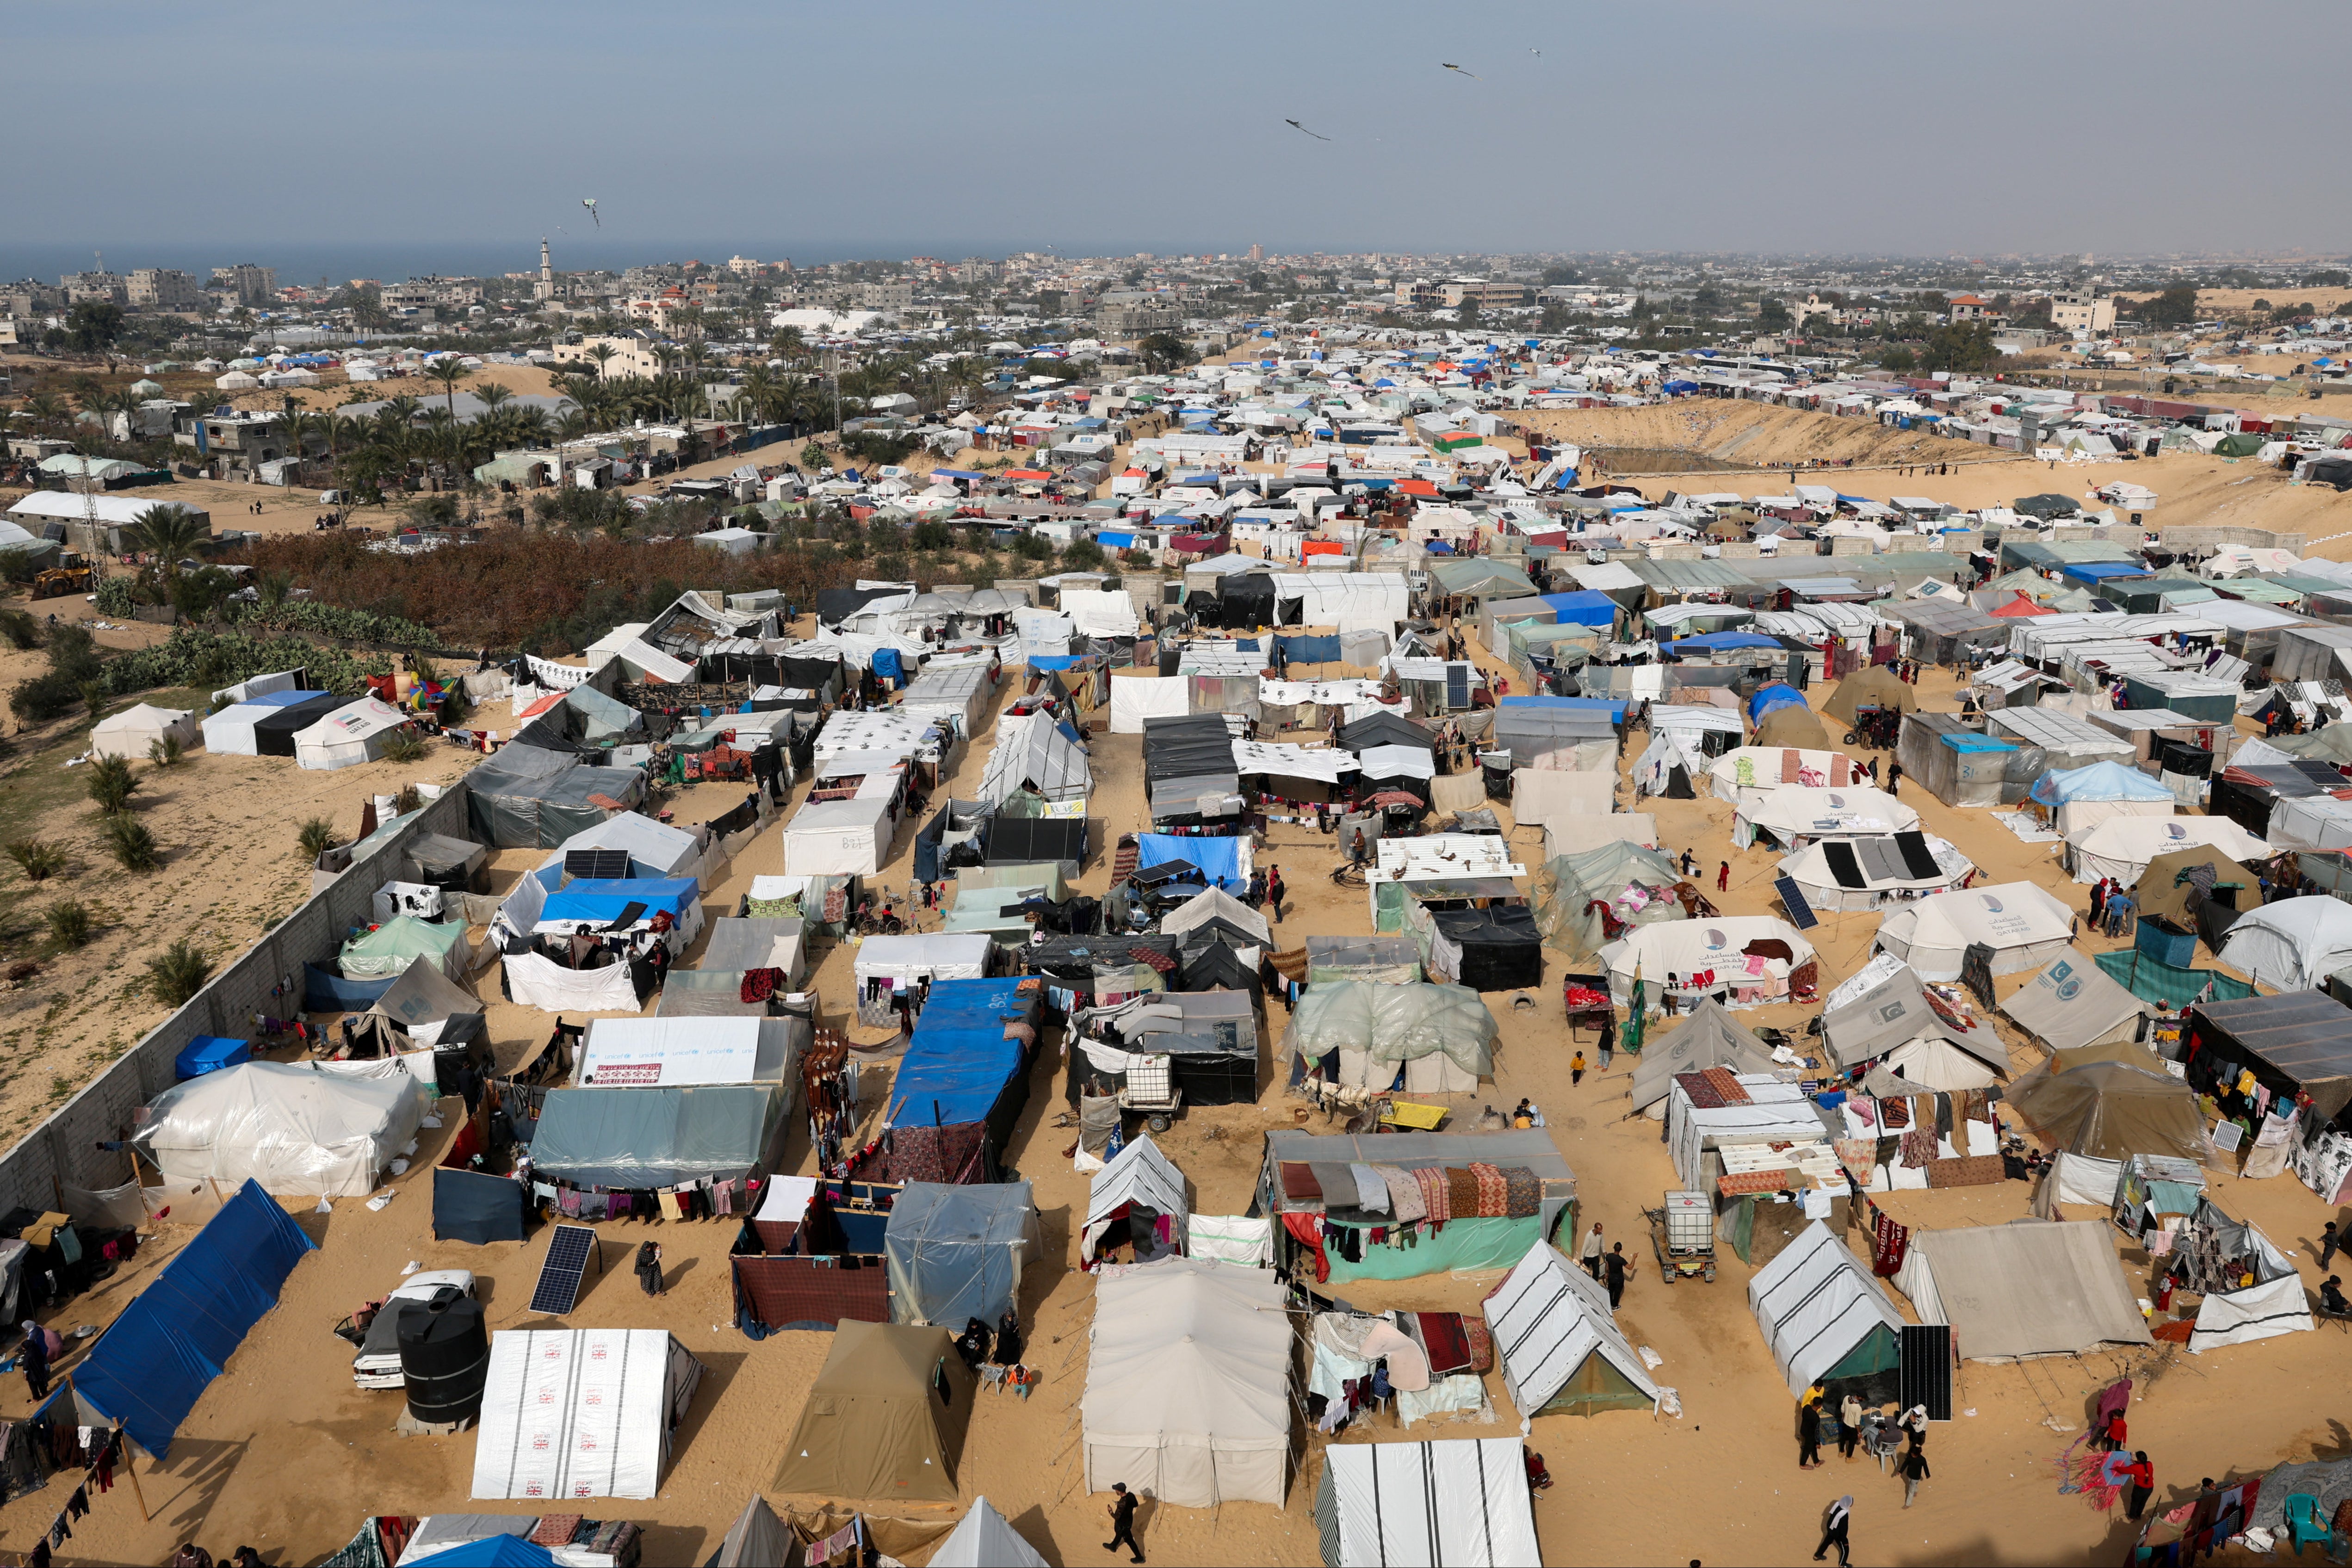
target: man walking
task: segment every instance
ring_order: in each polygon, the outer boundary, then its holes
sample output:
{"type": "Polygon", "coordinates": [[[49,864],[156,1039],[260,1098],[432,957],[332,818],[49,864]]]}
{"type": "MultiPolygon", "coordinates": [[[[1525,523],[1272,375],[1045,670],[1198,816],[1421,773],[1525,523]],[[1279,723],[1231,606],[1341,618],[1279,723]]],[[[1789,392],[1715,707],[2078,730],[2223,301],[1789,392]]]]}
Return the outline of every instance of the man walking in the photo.
{"type": "Polygon", "coordinates": [[[1606,1286],[1612,1313],[1620,1304],[1626,1286],[1630,1264],[1622,1251],[1622,1243],[1616,1243],[1603,1260],[1606,1276],[1606,1286]]]}
{"type": "Polygon", "coordinates": [[[1905,1480],[1905,1500],[1903,1507],[1906,1510],[1912,1506],[1921,1481],[1930,1477],[1930,1471],[1923,1448],[1915,1447],[1907,1449],[1897,1463],[1897,1474],[1905,1480]]]}
{"type": "Polygon", "coordinates": [[[1133,1553],[1132,1562],[1141,1563],[1145,1559],[1134,1532],[1134,1521],[1139,1505],[1137,1497],[1129,1491],[1124,1482],[1115,1482],[1112,1489],[1116,1497],[1108,1511],[1114,1522],[1114,1537],[1104,1544],[1106,1550],[1115,1552],[1123,1542],[1133,1553]]]}
{"type": "Polygon", "coordinates": [[[24,1335],[20,1359],[31,1398],[37,1405],[47,1398],[51,1352],[47,1343],[50,1334],[30,1319],[23,1322],[24,1335]]]}
{"type": "Polygon", "coordinates": [[[1273,908],[1276,924],[1283,921],[1283,905],[1286,891],[1277,865],[1270,865],[1267,873],[1266,893],[1273,908]]]}
{"type": "Polygon", "coordinates": [[[1809,1396],[1801,1407],[1798,1419],[1798,1436],[1800,1443],[1800,1469],[1809,1469],[1822,1466],[1819,1446],[1821,1437],[1821,1408],[1817,1398],[1809,1396]]]}
{"type": "Polygon", "coordinates": [[[1860,1437],[1864,1407],[1857,1395],[1849,1392],[1843,1399],[1839,1414],[1840,1430],[1838,1443],[1840,1451],[1848,1463],[1853,1463],[1860,1437]]]}
{"type": "Polygon", "coordinates": [[[2323,1272],[2327,1270],[2342,1244],[2336,1222],[2331,1220],[2325,1223],[2320,1239],[2319,1257],[2319,1268],[2323,1272]]]}
{"type": "Polygon", "coordinates": [[[1596,1221],[1591,1227],[1580,1248],[1580,1260],[1590,1275],[1596,1281],[1601,1278],[1601,1262],[1605,1248],[1601,1222],[1596,1221]]]}

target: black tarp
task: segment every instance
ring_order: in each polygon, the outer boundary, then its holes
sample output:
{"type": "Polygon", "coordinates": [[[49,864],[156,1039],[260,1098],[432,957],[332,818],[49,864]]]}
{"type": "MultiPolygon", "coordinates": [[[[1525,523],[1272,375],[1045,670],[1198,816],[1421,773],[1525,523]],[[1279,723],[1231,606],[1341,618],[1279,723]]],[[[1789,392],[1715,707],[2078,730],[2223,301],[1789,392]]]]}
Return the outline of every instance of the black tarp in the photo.
{"type": "Polygon", "coordinates": [[[433,1235],[438,1240],[456,1240],[477,1244],[525,1239],[526,1188],[510,1177],[441,1166],[435,1169],[433,1189],[433,1235]]]}
{"type": "Polygon", "coordinates": [[[986,862],[992,865],[1037,863],[1055,862],[1083,865],[1086,856],[1087,825],[1083,820],[1050,818],[1007,818],[1000,816],[992,819],[986,837],[986,862]]]}
{"type": "Polygon", "coordinates": [[[1262,995],[1262,984],[1256,969],[1245,962],[1234,949],[1222,943],[1213,943],[1182,955],[1178,989],[1190,992],[1221,989],[1248,992],[1254,997],[1262,995]]]}
{"type": "Polygon", "coordinates": [[[2189,1050],[2186,1072],[2190,1088],[2222,1095],[2224,1114],[2236,1115],[2253,1103],[2236,1096],[2233,1086],[2245,1071],[2277,1101],[2306,1093],[2322,1123],[2352,1120],[2352,1011],[2320,991],[2305,990],[2197,1004],[2190,1009],[2184,1032],[2189,1050]]]}
{"type": "Polygon", "coordinates": [[[254,723],[257,748],[260,755],[292,757],[295,753],[294,735],[318,723],[327,715],[346,705],[349,700],[331,694],[323,694],[277,708],[254,723]]]}
{"type": "Polygon", "coordinates": [[[877,589],[821,589],[816,597],[815,613],[819,622],[825,626],[835,626],[854,616],[868,603],[877,600],[900,597],[908,591],[901,587],[877,589]]]}
{"type": "Polygon", "coordinates": [[[1436,738],[1423,727],[1399,716],[1381,712],[1342,726],[1337,735],[1339,747],[1352,753],[1358,753],[1373,747],[1390,745],[1413,746],[1434,753],[1436,738]]]}
{"type": "Polygon", "coordinates": [[[1255,573],[1241,573],[1223,578],[1217,601],[1219,624],[1229,630],[1252,628],[1276,623],[1276,613],[1275,583],[1271,576],[1255,573]]]}
{"type": "Polygon", "coordinates": [[[1169,780],[1236,775],[1231,732],[1221,714],[1202,714],[1145,719],[1142,747],[1147,783],[1153,785],[1169,780]]]}
{"type": "Polygon", "coordinates": [[[1539,987],[1542,977],[1541,936],[1529,906],[1515,904],[1458,911],[1432,911],[1431,916],[1443,936],[1461,949],[1459,983],[1478,992],[1539,987]]]}
{"type": "MultiPolygon", "coordinates": [[[[1170,1081],[1181,1092],[1187,1107],[1255,1103],[1260,1091],[1259,1054],[1255,1039],[1245,1049],[1230,1049],[1207,1036],[1160,1033],[1143,1035],[1125,1042],[1125,1049],[1140,1052],[1165,1052],[1170,1058],[1170,1081]]],[[[1083,1048],[1073,1046],[1066,1071],[1065,1093],[1067,1103],[1076,1106],[1082,1096],[1102,1089],[1118,1090],[1126,1086],[1125,1073],[1106,1073],[1096,1068],[1083,1048]]]]}

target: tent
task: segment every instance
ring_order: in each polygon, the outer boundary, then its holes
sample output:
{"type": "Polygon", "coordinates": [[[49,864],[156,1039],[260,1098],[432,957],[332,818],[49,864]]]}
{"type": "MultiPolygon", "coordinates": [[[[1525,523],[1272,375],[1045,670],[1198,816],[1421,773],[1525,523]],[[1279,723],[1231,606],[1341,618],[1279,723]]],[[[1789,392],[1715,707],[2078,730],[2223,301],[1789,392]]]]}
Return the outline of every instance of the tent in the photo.
{"type": "Polygon", "coordinates": [[[355,980],[395,979],[404,975],[419,956],[426,959],[454,986],[462,986],[470,966],[467,925],[463,921],[432,922],[404,914],[345,943],[338,956],[343,977],[355,980]]]}
{"type": "Polygon", "coordinates": [[[372,695],[333,709],[295,736],[294,754],[299,768],[333,770],[363,764],[380,758],[386,737],[412,723],[414,717],[372,695]]]}
{"type": "Polygon", "coordinates": [[[1022,1274],[1027,1264],[1042,1256],[1042,1238],[1028,1181],[966,1186],[909,1181],[902,1186],[885,1228],[883,1250],[892,1300],[893,1322],[913,1324],[939,1324],[959,1331],[969,1318],[992,1324],[1006,1312],[1018,1310],[1022,1274]]]}
{"type": "Polygon", "coordinates": [[[1429,912],[1434,931],[1431,938],[1430,971],[1478,992],[1533,988],[1542,984],[1542,942],[1533,911],[1523,904],[1495,904],[1486,907],[1429,912]]]}
{"type": "Polygon", "coordinates": [[[200,727],[205,748],[215,755],[293,755],[293,736],[342,706],[342,699],[329,694],[305,690],[289,690],[242,698],[203,719],[200,727]]]}
{"type": "Polygon", "coordinates": [[[803,805],[782,831],[782,871],[790,875],[876,875],[890,856],[895,844],[897,819],[890,800],[878,798],[816,801],[803,805]]]}
{"type": "Polygon", "coordinates": [[[551,1568],[561,1562],[550,1548],[516,1533],[499,1532],[450,1545],[414,1542],[400,1561],[409,1568],[551,1568]]]}
{"type": "Polygon", "coordinates": [[[2238,1088],[2248,1071],[2275,1102],[2307,1095],[2310,1117],[2343,1125],[2352,1097],[2352,1013],[2325,993],[2290,989],[2278,995],[2197,1002],[2187,1018],[2184,1036],[2190,1083],[2200,1089],[2211,1088],[2224,1103],[2225,1114],[2252,1120],[2256,1108],[2252,1097],[2238,1088]],[[2229,1082],[2218,1082],[2226,1070],[2229,1082]]]}
{"type": "Polygon", "coordinates": [[[2109,1344],[2143,1345],[2154,1343],[2120,1266],[2107,1220],[2064,1222],[2022,1218],[2007,1224],[1964,1228],[1915,1230],[1895,1281],[1925,1323],[1951,1325],[1958,1353],[1970,1361],[2007,1362],[2053,1354],[2079,1354],[2109,1344]]]}
{"type": "MultiPolygon", "coordinates": [[[[724,1536],[717,1552],[705,1563],[704,1568],[803,1568],[806,1558],[798,1536],[756,1490],[724,1536]]],[[[935,1556],[934,1563],[945,1561],[935,1556]]]]}
{"type": "Polygon", "coordinates": [[[2271,853],[2268,844],[2223,816],[2112,816],[2077,832],[2067,840],[2074,880],[2084,884],[2112,877],[2127,887],[2137,884],[2149,862],[2161,855],[2197,846],[2211,847],[2236,860],[2263,859],[2271,853]]]}
{"type": "Polygon", "coordinates": [[[1969,1028],[1935,1005],[1916,972],[1906,967],[1862,992],[1859,996],[1822,1014],[1822,1037],[1834,1062],[1848,1071],[1876,1062],[1922,1090],[1949,1092],[1989,1088],[2008,1076],[2008,1051],[1988,1022],[1969,1028]]]}
{"type": "Polygon", "coordinates": [[[688,1086],[796,1082],[799,1048],[810,1027],[802,1017],[717,1017],[592,1019],[574,1061],[573,1085],[604,1087],[688,1086]]]}
{"type": "Polygon", "coordinates": [[[1782,861],[1779,874],[1794,883],[1806,904],[1816,914],[1877,910],[1926,894],[1956,889],[1975,873],[1973,865],[1947,841],[1918,831],[1886,835],[1817,841],[1782,861]]]}
{"type": "Polygon", "coordinates": [[[2112,1204],[2125,1163],[2135,1155],[2162,1155],[2196,1162],[2210,1157],[2204,1119],[2188,1084],[2160,1070],[2100,1057],[2109,1047],[2091,1047],[2084,1052],[2063,1051],[2019,1077],[2004,1095],[2011,1112],[2057,1161],[2036,1201],[2045,1214],[2060,1202],[2112,1204]]]}
{"type": "Polygon", "coordinates": [[[1816,972],[1816,949],[1792,925],[1767,916],[1721,916],[1636,926],[1601,952],[1612,996],[1621,1008],[1629,1005],[1637,971],[1647,983],[1647,997],[1654,1006],[1668,980],[1686,1004],[1702,996],[1717,996],[1729,1008],[1763,1005],[1800,989],[1801,972],[1816,972]]]}
{"type": "Polygon", "coordinates": [[[1790,848],[1811,840],[1885,835],[1916,831],[1920,821],[1916,811],[1890,794],[1870,788],[1822,789],[1778,785],[1742,794],[1734,823],[1734,842],[1744,848],[1760,832],[1790,848]]]}
{"type": "Polygon", "coordinates": [[[1719,1002],[1710,997],[1702,998],[1677,1027],[1648,1038],[1634,1061],[1629,1092],[1634,1111],[1645,1110],[1667,1097],[1676,1073],[1703,1071],[1713,1067],[1727,1067],[1738,1074],[1767,1075],[1782,1070],[1776,1067],[1769,1046],[1733,1019],[1719,1002]]]}
{"type": "MultiPolygon", "coordinates": [[[[639,812],[618,812],[566,838],[541,866],[563,866],[574,853],[600,851],[620,852],[627,856],[629,879],[679,879],[701,876],[704,867],[703,843],[696,832],[660,822],[639,812]]],[[[595,874],[604,874],[601,866],[595,874]]]]}
{"type": "Polygon", "coordinates": [[[1808,706],[1802,695],[1793,687],[1780,683],[1773,683],[1759,687],[1748,698],[1747,712],[1750,725],[1760,725],[1764,718],[1784,708],[1792,707],[1806,710],[1808,706]]]}
{"type": "Polygon", "coordinates": [[[929,1568],[1048,1568],[1047,1562],[982,1495],[975,1499],[972,1508],[932,1552],[929,1568]]]}
{"type": "Polygon", "coordinates": [[[1051,801],[1083,800],[1092,790],[1093,778],[1086,751],[1068,728],[1049,713],[1007,714],[999,722],[996,741],[986,761],[977,793],[982,802],[995,803],[1025,789],[1051,801]]]}
{"type": "Polygon", "coordinates": [[[627,810],[645,797],[646,777],[642,769],[584,765],[576,754],[511,742],[467,775],[468,823],[475,838],[495,848],[552,848],[617,812],[627,810]]]}
{"type": "Polygon", "coordinates": [[[2209,895],[2234,909],[2241,904],[2251,907],[2259,901],[2259,876],[2254,871],[2209,845],[2197,845],[2157,856],[2147,862],[2133,893],[2140,916],[2162,915],[2185,930],[2197,930],[2209,895]],[[2200,866],[2211,868],[2210,893],[2191,872],[2200,866]]]}
{"type": "Polygon", "coordinates": [[[1235,934],[1263,945],[1272,944],[1271,929],[1266,918],[1222,889],[1212,887],[1196,894],[1161,916],[1159,928],[1166,935],[1181,936],[1217,920],[1235,928],[1235,934]]]}
{"type": "Polygon", "coordinates": [[[1170,1244],[1181,1249],[1184,1237],[1184,1223],[1190,1210],[1183,1174],[1146,1134],[1123,1146],[1091,1179],[1081,1243],[1082,1260],[1092,1261],[1099,1228],[1139,1207],[1170,1218],[1172,1232],[1170,1244]]]}
{"type": "Polygon", "coordinates": [[[1145,832],[1138,835],[1138,871],[1146,873],[1155,866],[1183,860],[1202,873],[1202,881],[1235,894],[1246,889],[1254,868],[1249,839],[1242,837],[1209,836],[1181,836],[1145,832]]]}
{"type": "Polygon", "coordinates": [[[1800,703],[1772,708],[1754,724],[1749,744],[1759,747],[1829,749],[1832,739],[1817,716],[1800,703]]]}
{"type": "Polygon", "coordinates": [[[1539,1414],[1593,1415],[1602,1410],[1654,1407],[1660,1391],[1614,1320],[1605,1288],[1548,1243],[1538,1240],[1484,1301],[1482,1311],[1497,1350],[1505,1384],[1520,1416],[1523,1437],[1539,1414]]]}
{"type": "Polygon", "coordinates": [[[1683,879],[1674,860],[1660,852],[1619,839],[1549,859],[1538,872],[1531,885],[1530,906],[1545,944],[1574,959],[1589,960],[1627,926],[1684,919],[1686,913],[1675,893],[1683,879]]]}
{"type": "Polygon", "coordinates": [[[791,1440],[771,1484],[772,1490],[846,1497],[953,1502],[958,1496],[954,1472],[973,1402],[974,1382],[944,1327],[872,1323],[845,1319],[838,1324],[824,1364],[812,1384],[791,1440]]]}
{"type": "Polygon", "coordinates": [[[868,936],[857,948],[853,975],[861,993],[870,981],[890,980],[895,988],[905,988],[925,980],[976,979],[987,975],[993,944],[986,935],[930,934],[868,936]]]}
{"type": "Polygon", "coordinates": [[[1736,803],[1741,800],[1743,791],[1788,786],[1844,789],[1862,787],[1853,782],[1852,759],[1843,751],[1810,750],[1744,746],[1728,749],[1706,763],[1706,771],[1716,798],[1736,803]]]}
{"type": "Polygon", "coordinates": [[[1213,1508],[1230,1500],[1284,1504],[1288,1479],[1292,1407],[1291,1330],[1284,1310],[1286,1287],[1269,1270],[1171,1258],[1100,1279],[1081,1410],[1086,1490],[1104,1492],[1117,1480],[1173,1507],[1213,1508]]]}
{"type": "Polygon", "coordinates": [[[1877,1282],[1836,1233],[1816,1218],[1749,1280],[1748,1305],[1791,1395],[1801,1396],[1814,1385],[1825,1385],[1826,1404],[1833,1408],[1849,1388],[1873,1406],[1893,1396],[1885,1375],[1898,1367],[1902,1316],[1877,1282]]]}
{"type": "Polygon", "coordinates": [[[2259,981],[2284,989],[2297,990],[2319,988],[2328,977],[2352,964],[2352,906],[2328,894],[2313,894],[2258,905],[2239,915],[2219,950],[2220,959],[2259,981]]]}
{"type": "Polygon", "coordinates": [[[531,1143],[534,1168],[542,1177],[583,1188],[602,1186],[646,1191],[701,1179],[738,1179],[759,1168],[772,1166],[793,1089],[790,1080],[782,1083],[708,1084],[691,1086],[563,1088],[547,1093],[531,1143]]]}
{"type": "Polygon", "coordinates": [[[2066,951],[2072,942],[2074,912],[2035,883],[2020,882],[1934,894],[1884,918],[1875,945],[1910,965],[1925,980],[1958,980],[1966,950],[1978,944],[1990,949],[1990,972],[1997,977],[2041,967],[2066,951]]]}
{"type": "Polygon", "coordinates": [[[509,953],[502,957],[503,982],[509,998],[518,1004],[553,1013],[636,1013],[642,1006],[631,966],[623,962],[576,971],[541,953],[509,953]]]}
{"type": "Polygon", "coordinates": [[[2189,1343],[2192,1354],[2316,1328],[2297,1266],[2251,1223],[2233,1220],[2207,1197],[2200,1196],[2194,1212],[2175,1229],[2171,1255],[2189,1289],[2202,1293],[2189,1343]]]}
{"type": "Polygon", "coordinates": [[[424,1112],[419,1085],[404,1073],[381,1078],[361,1078],[320,1071],[308,1065],[250,1061],[174,1085],[155,1097],[132,1135],[143,1156],[172,1184],[258,1182],[264,1191],[292,1196],[365,1197],[382,1172],[415,1140],[424,1112]]]}
{"type": "Polygon", "coordinates": [[[1907,714],[1917,709],[1916,687],[1899,678],[1888,665],[1873,664],[1843,678],[1828,698],[1820,704],[1820,712],[1851,727],[1862,707],[1892,709],[1907,714]]]}
{"type": "Polygon", "coordinates": [[[2072,950],[2050,963],[2000,1005],[2014,1022],[2053,1050],[2069,1050],[2136,1040],[2144,1017],[2152,1009],[2081,953],[2072,950]]]}
{"type": "Polygon", "coordinates": [[[204,738],[204,730],[193,711],[167,709],[142,703],[100,720],[90,732],[89,750],[93,758],[112,757],[146,762],[152,747],[174,739],[184,747],[192,747],[204,738]]]}
{"type": "Polygon", "coordinates": [[[631,878],[610,880],[576,878],[547,894],[532,926],[538,932],[567,936],[581,923],[601,930],[613,927],[635,909],[628,929],[648,925],[655,915],[667,914],[673,919],[673,948],[692,941],[701,932],[702,912],[698,881],[691,877],[653,879],[631,878]]]}
{"type": "Polygon", "coordinates": [[[1429,983],[1400,984],[1344,980],[1310,986],[1299,998],[1284,1037],[1283,1051],[1318,1063],[1336,1053],[1339,1058],[1338,1082],[1351,1087],[1387,1087],[1402,1065],[1408,1092],[1474,1092],[1478,1080],[1492,1077],[1492,1044],[1500,1030],[1478,993],[1459,986],[1429,983]]]}
{"type": "Polygon", "coordinates": [[[1412,1443],[1389,1441],[1327,1447],[1314,1506],[1327,1568],[1390,1568],[1405,1564],[1459,1565],[1463,1568],[1511,1568],[1542,1562],[1521,1438],[1475,1438],[1412,1443]]]}
{"type": "Polygon", "coordinates": [[[655,1499],[673,1457],[673,1437],[707,1369],[666,1330],[599,1328],[585,1330],[505,1330],[491,1335],[471,1486],[473,1498],[564,1501],[594,1498],[655,1499]]]}
{"type": "Polygon", "coordinates": [[[282,1284],[304,1254],[316,1249],[284,1207],[248,1177],[194,1236],[134,1295],[71,1375],[74,1390],[97,1415],[123,1424],[134,1442],[158,1460],[167,1458],[177,1429],[253,1327],[276,1303],[282,1284]]]}

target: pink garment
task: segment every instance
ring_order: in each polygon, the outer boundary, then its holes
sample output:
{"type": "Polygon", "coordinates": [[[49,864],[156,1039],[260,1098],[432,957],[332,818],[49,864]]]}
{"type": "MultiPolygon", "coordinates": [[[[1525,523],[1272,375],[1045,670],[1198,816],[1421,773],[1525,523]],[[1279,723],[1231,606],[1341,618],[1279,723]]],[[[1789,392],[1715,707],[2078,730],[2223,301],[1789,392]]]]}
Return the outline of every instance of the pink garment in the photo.
{"type": "Polygon", "coordinates": [[[1431,1381],[1425,1352],[1404,1333],[1385,1321],[1370,1329],[1362,1342],[1361,1354],[1367,1361],[1387,1357],[1391,1386],[1402,1391],[1422,1391],[1427,1389],[1431,1381]]]}

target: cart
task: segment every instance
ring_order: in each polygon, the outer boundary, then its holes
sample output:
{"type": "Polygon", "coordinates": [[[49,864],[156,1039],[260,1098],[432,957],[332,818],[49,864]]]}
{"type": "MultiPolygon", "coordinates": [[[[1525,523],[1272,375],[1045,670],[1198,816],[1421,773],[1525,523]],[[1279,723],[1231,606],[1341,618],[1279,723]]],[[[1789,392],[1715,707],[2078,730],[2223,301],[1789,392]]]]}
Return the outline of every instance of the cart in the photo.
{"type": "Polygon", "coordinates": [[[1381,1124],[1402,1127],[1418,1131],[1435,1131],[1447,1114],[1447,1107],[1409,1103],[1387,1102],[1380,1118],[1381,1124]]]}
{"type": "Polygon", "coordinates": [[[1182,1089],[1173,1084],[1171,1060],[1164,1054],[1144,1055],[1133,1061],[1117,1094],[1121,1110],[1144,1115],[1150,1132],[1166,1133],[1182,1106],[1182,1089]]]}
{"type": "Polygon", "coordinates": [[[1853,727],[1844,737],[1844,744],[1851,746],[1864,744],[1877,749],[1889,750],[1895,747],[1901,727],[1902,713],[1899,709],[1878,706],[1857,707],[1853,727]]]}
{"type": "Polygon", "coordinates": [[[1698,1278],[1708,1283],[1715,1280],[1714,1217],[1706,1194],[1692,1191],[1667,1191],[1661,1209],[1644,1210],[1664,1281],[1670,1284],[1680,1279],[1698,1278]]]}

